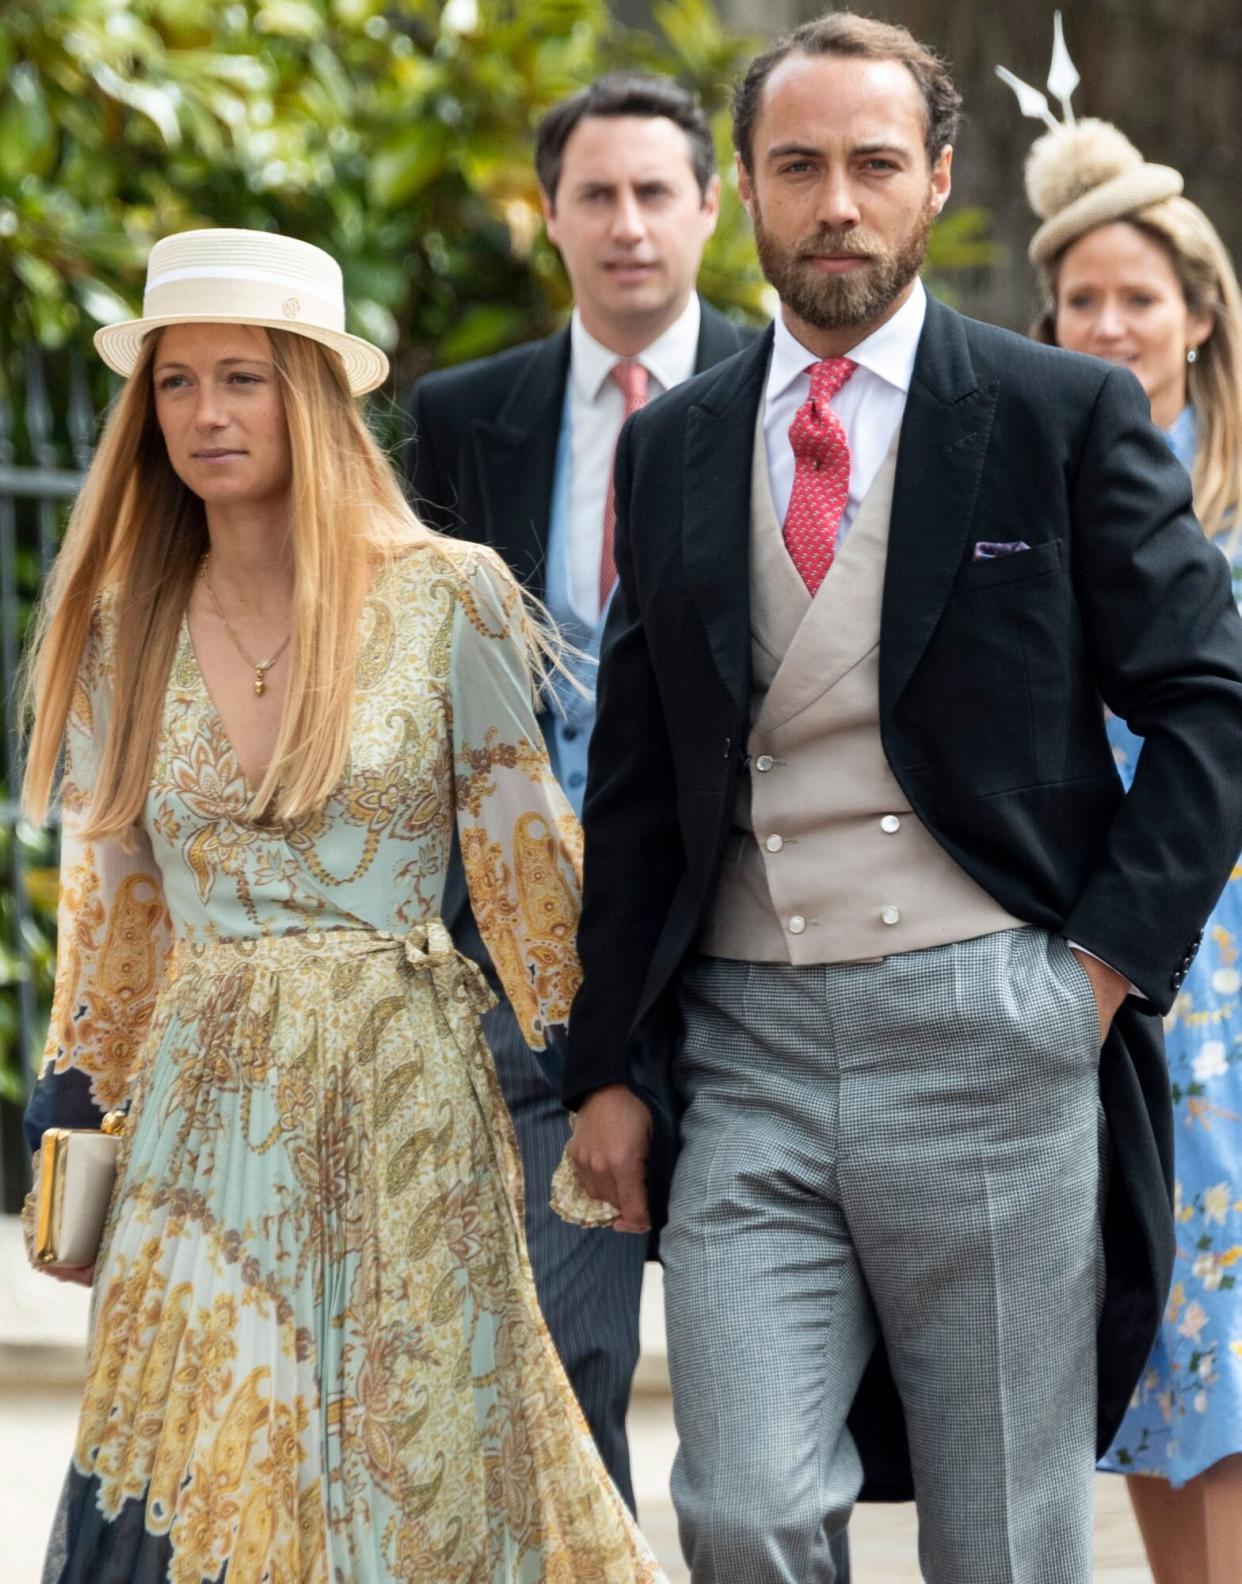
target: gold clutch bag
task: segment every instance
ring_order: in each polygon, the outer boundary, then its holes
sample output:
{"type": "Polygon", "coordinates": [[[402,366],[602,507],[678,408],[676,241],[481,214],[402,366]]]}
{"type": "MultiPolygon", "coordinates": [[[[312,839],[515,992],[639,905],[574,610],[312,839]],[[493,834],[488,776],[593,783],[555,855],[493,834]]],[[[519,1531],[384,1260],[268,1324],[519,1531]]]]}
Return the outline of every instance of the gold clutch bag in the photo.
{"type": "Polygon", "coordinates": [[[34,1191],[34,1258],[39,1264],[75,1267],[91,1266],[97,1257],[115,1177],[116,1161],[124,1124],[123,1112],[111,1112],[103,1119],[102,1130],[55,1128],[43,1132],[34,1191]]]}

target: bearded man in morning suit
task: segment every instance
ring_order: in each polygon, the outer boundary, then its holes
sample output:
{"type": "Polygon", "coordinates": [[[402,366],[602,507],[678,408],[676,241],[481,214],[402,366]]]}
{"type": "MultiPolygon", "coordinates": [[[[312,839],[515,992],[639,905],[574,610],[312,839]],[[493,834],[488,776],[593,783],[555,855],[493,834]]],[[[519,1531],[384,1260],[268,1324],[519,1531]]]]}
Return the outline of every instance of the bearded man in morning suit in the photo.
{"type": "Polygon", "coordinates": [[[931,221],[947,200],[958,99],[942,63],[901,29],[838,13],[801,28],[753,64],[734,101],[739,174],[766,272],[783,300],[773,335],[634,418],[622,433],[616,467],[619,589],[608,620],[585,817],[584,983],[571,1017],[565,1098],[581,1110],[570,1154],[587,1192],[620,1208],[614,1225],[641,1229],[660,1216],[678,1127],[681,1143],[662,1240],[679,1453],[673,1488],[693,1584],[829,1584],[829,1544],[859,1494],[917,1499],[922,1569],[929,1584],[1087,1584],[1091,1576],[1092,1477],[1153,1339],[1170,1274],[1169,1107],[1159,1027],[1242,840],[1242,636],[1224,559],[1193,523],[1188,478],[1171,458],[1131,373],[974,324],[929,298],[915,277],[931,221]],[[1100,697],[1146,739],[1139,775],[1123,796],[1104,734],[1100,697]]]}
{"type": "MultiPolygon", "coordinates": [[[[409,478],[417,511],[437,529],[492,546],[550,610],[572,644],[596,656],[614,576],[610,487],[612,456],[623,417],[643,401],[738,351],[752,336],[697,297],[695,283],[702,251],[715,226],[719,186],[711,133],[694,97],[669,79],[626,73],[602,78],[552,109],[538,128],[535,159],[549,235],[561,250],[577,303],[570,327],[544,340],[424,377],[413,390],[409,478]]],[[[527,1244],[543,1312],[608,1469],[633,1507],[625,1418],[638,1351],[644,1239],[596,1237],[558,1221],[548,1207],[550,1177],[569,1132],[557,1089],[523,1041],[503,995],[484,1025],[517,1132],[525,1172],[527,1244]]],[[[575,810],[581,813],[588,741],[594,719],[594,666],[582,668],[587,697],[567,686],[542,719],[553,767],[575,810]]],[[[444,914],[459,947],[492,973],[454,864],[444,914]]]]}

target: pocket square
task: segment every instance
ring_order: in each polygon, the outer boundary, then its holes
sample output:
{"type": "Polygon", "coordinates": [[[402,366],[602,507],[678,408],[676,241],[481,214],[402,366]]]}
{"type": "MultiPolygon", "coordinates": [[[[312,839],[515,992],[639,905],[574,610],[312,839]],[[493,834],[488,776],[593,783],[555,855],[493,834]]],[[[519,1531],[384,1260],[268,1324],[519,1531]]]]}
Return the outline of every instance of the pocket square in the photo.
{"type": "Polygon", "coordinates": [[[990,560],[1027,551],[1031,548],[1026,542],[1019,540],[998,542],[980,541],[975,544],[972,557],[973,561],[990,560]]]}

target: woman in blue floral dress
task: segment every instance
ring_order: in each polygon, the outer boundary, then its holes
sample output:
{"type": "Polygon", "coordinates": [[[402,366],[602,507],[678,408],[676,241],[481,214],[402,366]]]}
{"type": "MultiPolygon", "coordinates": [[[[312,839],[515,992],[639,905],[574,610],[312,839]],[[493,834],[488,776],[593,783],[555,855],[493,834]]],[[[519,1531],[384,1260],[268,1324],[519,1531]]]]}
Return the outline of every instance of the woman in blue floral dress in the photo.
{"type": "MultiPolygon", "coordinates": [[[[1176,1267],[1162,1330],[1129,1410],[1101,1467],[1125,1474],[1157,1584],[1237,1584],[1242,1578],[1242,868],[1238,865],[1205,929],[1203,942],[1164,1025],[1175,1113],[1176,1267]]],[[[1035,333],[1046,341],[1129,365],[1146,389],[1155,421],[1192,478],[1196,509],[1206,532],[1232,560],[1236,590],[1242,594],[1242,299],[1226,250],[1204,213],[1180,195],[1181,177],[1166,167],[1148,165],[1115,127],[1089,119],[1051,131],[1036,143],[1027,165],[1027,194],[1045,222],[1032,245],[1048,304],[1035,333]]],[[[1120,772],[1128,787],[1144,745],[1118,718],[1107,726],[1120,772]]]]}

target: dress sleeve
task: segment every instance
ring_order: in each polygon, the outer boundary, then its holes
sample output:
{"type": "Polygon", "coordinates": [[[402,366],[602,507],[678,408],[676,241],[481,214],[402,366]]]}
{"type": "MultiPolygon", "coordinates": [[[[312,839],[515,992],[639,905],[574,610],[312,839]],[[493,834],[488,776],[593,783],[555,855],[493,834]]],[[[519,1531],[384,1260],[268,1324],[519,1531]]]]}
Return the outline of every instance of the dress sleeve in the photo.
{"type": "Polygon", "coordinates": [[[459,841],[471,903],[481,934],[528,1045],[543,1050],[550,1025],[565,1024],[581,975],[575,941],[581,889],[581,828],[551,770],[535,711],[532,681],[522,635],[525,614],[520,591],[502,562],[488,551],[474,550],[461,560],[460,594],[454,614],[450,684],[455,794],[459,841]]]}
{"type": "Polygon", "coordinates": [[[165,967],[172,935],[160,878],[146,830],[136,828],[128,845],[114,839],[85,839],[81,833],[93,794],[100,749],[107,729],[110,683],[108,616],[103,605],[96,611],[66,729],[64,773],[61,785],[62,815],[57,958],[54,995],[42,1069],[26,1112],[25,1131],[30,1148],[37,1148],[45,1129],[56,1126],[98,1128],[104,1114],[125,1101],[165,967]]]}

